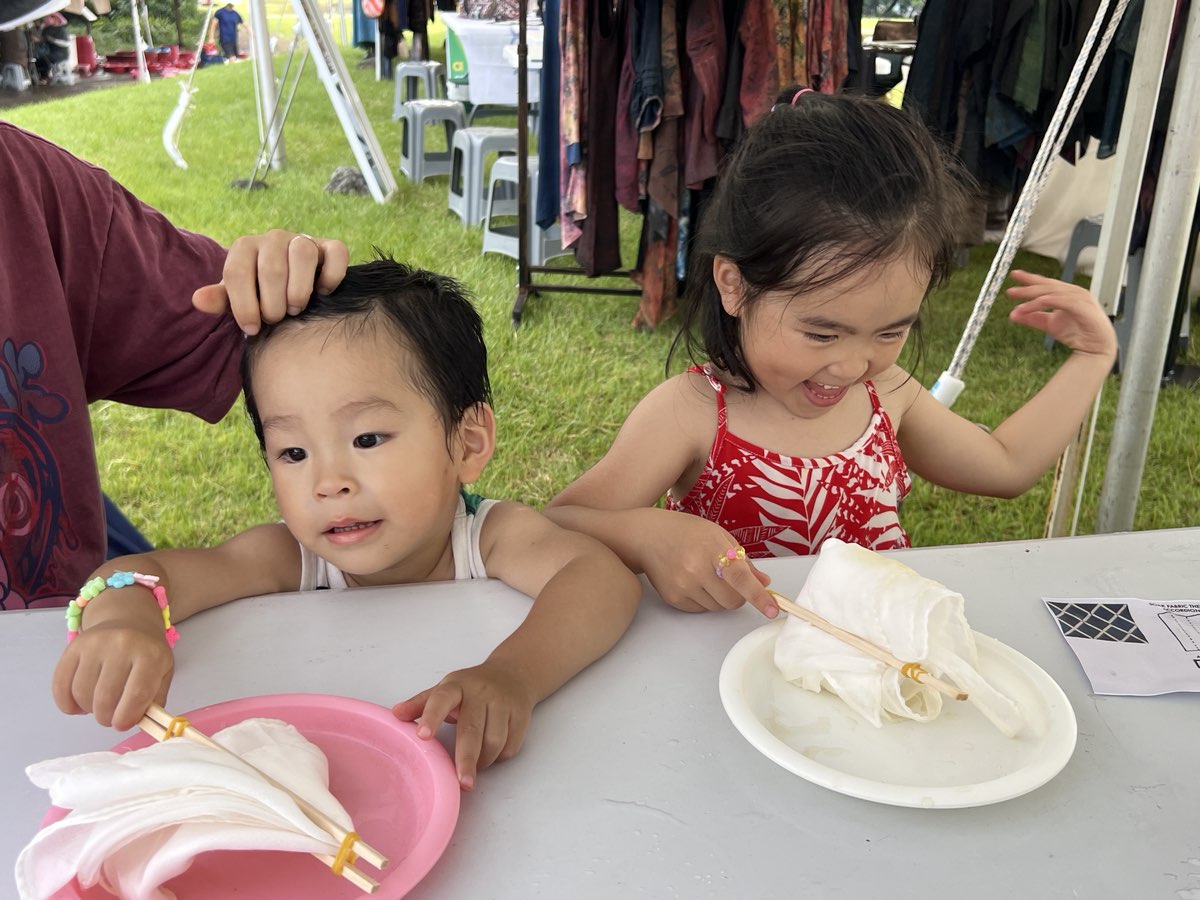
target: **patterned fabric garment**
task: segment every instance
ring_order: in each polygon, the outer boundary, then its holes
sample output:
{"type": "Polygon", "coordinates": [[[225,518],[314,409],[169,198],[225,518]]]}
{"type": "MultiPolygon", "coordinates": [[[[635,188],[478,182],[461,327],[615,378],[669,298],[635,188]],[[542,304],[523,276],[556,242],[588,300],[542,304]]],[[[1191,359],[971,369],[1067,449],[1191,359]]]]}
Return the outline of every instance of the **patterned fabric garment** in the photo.
{"type": "Polygon", "coordinates": [[[814,554],[827,538],[836,538],[875,550],[906,548],[911,544],[898,519],[898,506],[912,486],[891,422],[871,382],[864,382],[874,411],[864,434],[848,449],[822,458],[795,458],[756,446],[728,433],[725,388],[706,367],[693,366],[689,372],[705,375],[717,395],[717,431],[706,467],[687,496],[678,501],[668,493],[667,508],[700,516],[724,527],[752,558],[814,554]]]}

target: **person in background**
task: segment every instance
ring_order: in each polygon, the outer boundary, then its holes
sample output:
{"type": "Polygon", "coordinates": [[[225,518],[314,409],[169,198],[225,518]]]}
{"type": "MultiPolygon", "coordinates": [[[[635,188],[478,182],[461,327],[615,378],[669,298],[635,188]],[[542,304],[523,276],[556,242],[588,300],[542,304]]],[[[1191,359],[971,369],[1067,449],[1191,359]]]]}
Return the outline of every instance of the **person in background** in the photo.
{"type": "Polygon", "coordinates": [[[0,610],[66,604],[75,596],[81,580],[109,556],[139,545],[137,532],[109,545],[109,527],[120,523],[114,507],[106,515],[87,404],[105,399],[146,407],[179,409],[216,423],[231,408],[239,392],[243,334],[302,309],[315,286],[330,291],[344,274],[349,254],[344,244],[279,231],[237,239],[228,251],[209,238],[176,228],[160,213],[136,199],[103,170],[30,133],[0,121],[0,414],[0,610]]]}
{"type": "Polygon", "coordinates": [[[238,59],[239,28],[246,27],[242,18],[237,11],[233,2],[227,2],[225,6],[215,12],[210,30],[209,40],[219,39],[222,54],[226,60],[238,59]]]}

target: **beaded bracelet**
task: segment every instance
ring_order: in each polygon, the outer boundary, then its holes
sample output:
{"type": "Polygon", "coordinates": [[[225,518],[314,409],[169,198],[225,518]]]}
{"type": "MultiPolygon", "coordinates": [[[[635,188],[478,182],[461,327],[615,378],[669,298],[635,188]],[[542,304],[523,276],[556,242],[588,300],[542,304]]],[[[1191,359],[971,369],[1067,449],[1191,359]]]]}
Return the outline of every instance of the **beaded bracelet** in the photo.
{"type": "Polygon", "coordinates": [[[168,646],[173,648],[179,636],[170,619],[170,610],[165,588],[159,584],[160,577],[127,571],[116,571],[106,579],[98,576],[85,583],[80,589],[79,596],[68,604],[66,611],[68,645],[77,636],[80,630],[82,611],[95,597],[107,588],[119,588],[137,584],[150,589],[161,611],[168,646]]]}

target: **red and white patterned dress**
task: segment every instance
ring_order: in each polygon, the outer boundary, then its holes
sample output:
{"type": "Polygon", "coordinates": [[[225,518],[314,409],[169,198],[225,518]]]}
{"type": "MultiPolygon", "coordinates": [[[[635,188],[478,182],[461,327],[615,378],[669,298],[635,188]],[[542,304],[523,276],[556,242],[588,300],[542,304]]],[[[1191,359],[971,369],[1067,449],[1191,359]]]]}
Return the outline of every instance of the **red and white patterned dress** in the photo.
{"type": "Polygon", "coordinates": [[[821,458],[793,458],[746,442],[728,431],[725,387],[706,368],[692,367],[689,371],[706,376],[717,394],[717,431],[706,466],[687,496],[678,501],[668,493],[666,508],[695,514],[723,526],[753,558],[813,554],[830,536],[875,550],[906,548],[911,544],[898,519],[898,505],[912,486],[889,416],[881,405],[872,382],[864,382],[874,411],[864,434],[844,451],[821,458]]]}

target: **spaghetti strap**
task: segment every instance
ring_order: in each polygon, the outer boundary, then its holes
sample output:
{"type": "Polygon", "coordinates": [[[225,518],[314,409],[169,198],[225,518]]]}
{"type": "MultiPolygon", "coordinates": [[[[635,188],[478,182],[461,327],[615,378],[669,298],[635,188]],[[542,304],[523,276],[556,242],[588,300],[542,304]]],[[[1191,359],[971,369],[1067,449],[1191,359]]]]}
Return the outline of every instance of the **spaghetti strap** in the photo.
{"type": "Polygon", "coordinates": [[[882,410],[882,405],[877,392],[872,381],[868,380],[863,383],[867,390],[869,396],[873,411],[878,412],[882,410]]]}

